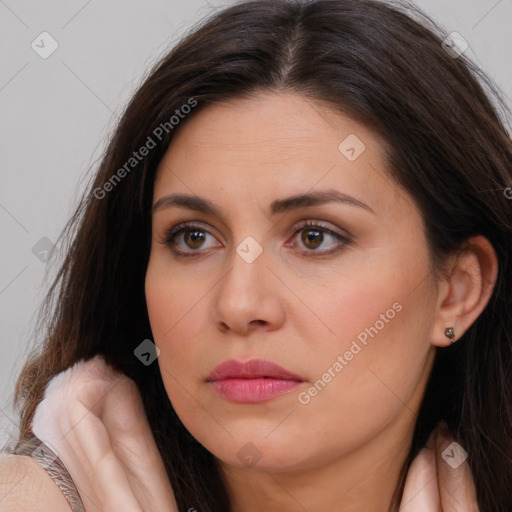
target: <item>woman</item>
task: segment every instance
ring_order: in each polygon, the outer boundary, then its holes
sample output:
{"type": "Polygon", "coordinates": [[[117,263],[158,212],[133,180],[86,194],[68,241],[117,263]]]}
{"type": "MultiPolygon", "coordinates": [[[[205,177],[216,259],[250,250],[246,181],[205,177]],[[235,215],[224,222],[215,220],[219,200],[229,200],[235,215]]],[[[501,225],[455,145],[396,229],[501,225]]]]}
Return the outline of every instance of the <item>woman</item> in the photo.
{"type": "MultiPolygon", "coordinates": [[[[51,321],[43,349],[22,371],[17,394],[22,413],[21,440],[18,455],[40,440],[49,442],[70,473],[86,510],[308,511],[509,510],[512,499],[511,295],[505,285],[512,282],[511,141],[491,96],[500,99],[492,84],[462,56],[445,50],[444,38],[425,17],[419,23],[398,9],[374,0],[249,1],[221,11],[183,40],[153,70],[128,105],[92,185],[67,228],[73,239],[43,315],[51,321]]],[[[70,507],[42,475],[37,480],[55,509],[70,507]]],[[[51,451],[38,456],[48,467],[57,461],[51,451]]],[[[21,464],[19,455],[3,463],[5,468],[21,464]]]]}

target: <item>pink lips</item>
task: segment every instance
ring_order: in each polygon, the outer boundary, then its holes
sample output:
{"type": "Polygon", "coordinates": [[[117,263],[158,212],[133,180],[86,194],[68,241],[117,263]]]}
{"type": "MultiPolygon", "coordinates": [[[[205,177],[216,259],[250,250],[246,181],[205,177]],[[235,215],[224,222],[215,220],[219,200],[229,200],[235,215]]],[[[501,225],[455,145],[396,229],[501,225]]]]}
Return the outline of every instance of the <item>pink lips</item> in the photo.
{"type": "Polygon", "coordinates": [[[207,380],[219,394],[229,401],[240,403],[256,403],[266,401],[274,397],[292,390],[304,381],[301,377],[292,373],[272,362],[260,359],[253,359],[246,361],[228,360],[215,368],[207,380]]]}

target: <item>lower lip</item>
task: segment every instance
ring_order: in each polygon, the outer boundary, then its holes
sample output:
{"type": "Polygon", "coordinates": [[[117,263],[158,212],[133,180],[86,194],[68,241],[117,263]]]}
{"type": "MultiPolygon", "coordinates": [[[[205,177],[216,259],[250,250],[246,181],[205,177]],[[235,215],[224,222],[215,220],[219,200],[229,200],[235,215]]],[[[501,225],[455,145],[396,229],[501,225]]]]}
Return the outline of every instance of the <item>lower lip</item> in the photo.
{"type": "Polygon", "coordinates": [[[301,384],[299,381],[269,378],[243,379],[230,378],[211,382],[215,390],[222,396],[229,401],[240,403],[257,403],[269,400],[277,396],[291,391],[301,384]]]}

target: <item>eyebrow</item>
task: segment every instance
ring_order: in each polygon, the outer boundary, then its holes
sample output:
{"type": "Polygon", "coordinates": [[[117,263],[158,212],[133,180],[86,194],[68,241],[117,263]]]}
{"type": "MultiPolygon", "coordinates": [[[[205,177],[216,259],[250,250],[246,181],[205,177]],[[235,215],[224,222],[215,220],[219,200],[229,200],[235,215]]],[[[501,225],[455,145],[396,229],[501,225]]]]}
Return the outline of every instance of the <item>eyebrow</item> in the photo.
{"type": "MultiPolygon", "coordinates": [[[[269,211],[271,215],[275,215],[287,212],[301,208],[309,207],[332,202],[342,203],[359,207],[375,214],[375,211],[365,203],[349,195],[345,194],[333,189],[329,189],[305,193],[275,200],[271,203],[269,211]]],[[[158,199],[151,209],[153,213],[164,208],[175,206],[223,217],[222,209],[206,199],[198,196],[183,194],[171,194],[158,199]]]]}

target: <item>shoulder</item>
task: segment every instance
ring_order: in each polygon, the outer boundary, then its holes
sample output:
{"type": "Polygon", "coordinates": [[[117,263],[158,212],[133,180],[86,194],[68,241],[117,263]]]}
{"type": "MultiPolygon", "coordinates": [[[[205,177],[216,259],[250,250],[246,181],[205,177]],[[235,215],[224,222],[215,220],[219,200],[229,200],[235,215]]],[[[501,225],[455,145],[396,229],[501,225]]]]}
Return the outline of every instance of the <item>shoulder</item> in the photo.
{"type": "Polygon", "coordinates": [[[21,455],[15,455],[0,453],[0,512],[72,512],[69,504],[58,487],[42,467],[30,457],[21,455]]]}

